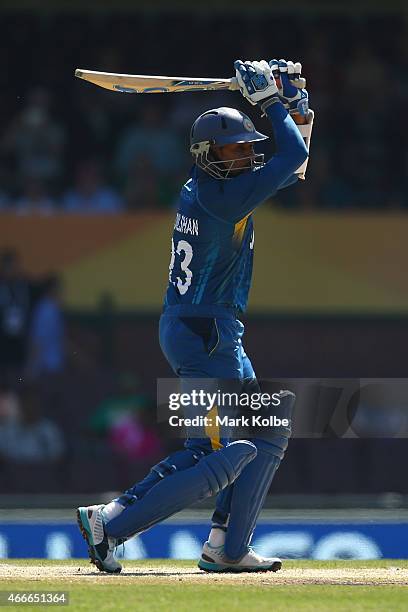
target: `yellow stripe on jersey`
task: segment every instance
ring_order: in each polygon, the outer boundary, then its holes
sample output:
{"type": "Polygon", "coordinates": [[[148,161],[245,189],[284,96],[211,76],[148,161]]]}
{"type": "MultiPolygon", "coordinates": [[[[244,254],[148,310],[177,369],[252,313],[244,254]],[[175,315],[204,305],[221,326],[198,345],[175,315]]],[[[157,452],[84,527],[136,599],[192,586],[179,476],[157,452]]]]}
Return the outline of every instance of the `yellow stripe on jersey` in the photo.
{"type": "Polygon", "coordinates": [[[210,438],[211,444],[213,450],[218,450],[223,448],[223,444],[220,442],[219,427],[216,423],[216,417],[218,414],[218,409],[215,405],[207,414],[208,421],[210,424],[205,426],[205,431],[206,435],[210,438]]]}
{"type": "Polygon", "coordinates": [[[243,218],[235,224],[234,229],[233,239],[234,243],[235,241],[239,243],[240,244],[242,242],[246,226],[249,216],[251,215],[253,211],[249,213],[243,218]]]}

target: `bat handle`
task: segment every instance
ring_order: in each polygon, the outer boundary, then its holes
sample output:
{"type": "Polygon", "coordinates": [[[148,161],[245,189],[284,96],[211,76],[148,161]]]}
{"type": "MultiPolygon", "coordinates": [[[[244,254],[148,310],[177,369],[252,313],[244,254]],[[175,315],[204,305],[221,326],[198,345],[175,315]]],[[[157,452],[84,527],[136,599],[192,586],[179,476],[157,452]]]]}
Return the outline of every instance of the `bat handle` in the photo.
{"type": "Polygon", "coordinates": [[[229,81],[229,85],[228,89],[232,91],[239,90],[239,86],[236,77],[232,77],[229,81]]]}
{"type": "MultiPolygon", "coordinates": [[[[238,82],[237,81],[236,77],[233,77],[229,79],[229,84],[228,89],[232,91],[239,90],[238,82]]],[[[301,88],[305,88],[306,86],[306,79],[304,78],[298,78],[296,83],[296,87],[301,88]]],[[[282,86],[281,81],[279,77],[275,79],[279,90],[282,86]]]]}

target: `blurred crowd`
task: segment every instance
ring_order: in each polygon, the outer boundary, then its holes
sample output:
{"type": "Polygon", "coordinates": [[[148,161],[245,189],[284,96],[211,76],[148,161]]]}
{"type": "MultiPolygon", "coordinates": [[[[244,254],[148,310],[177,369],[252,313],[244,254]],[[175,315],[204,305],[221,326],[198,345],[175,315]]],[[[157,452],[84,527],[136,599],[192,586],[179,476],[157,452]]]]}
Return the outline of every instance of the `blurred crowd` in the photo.
{"type": "Polygon", "coordinates": [[[87,361],[86,353],[69,338],[63,307],[63,294],[61,280],[53,273],[41,278],[29,278],[22,268],[19,253],[6,249],[0,252],[0,492],[50,492],[79,491],[91,478],[96,489],[125,488],[134,477],[141,476],[164,452],[159,429],[156,424],[156,412],[153,400],[140,389],[140,382],[132,372],[121,372],[112,367],[104,371],[102,360],[87,361]],[[100,467],[99,479],[93,474],[96,464],[100,467]]]}
{"type": "Polygon", "coordinates": [[[61,286],[59,278],[53,273],[39,279],[29,279],[22,269],[20,257],[16,250],[6,249],[0,252],[0,375],[4,378],[16,378],[23,375],[33,379],[43,375],[57,373],[63,370],[65,361],[65,332],[61,304],[61,286]]]}
{"type": "MultiPolygon", "coordinates": [[[[261,12],[208,15],[175,11],[145,14],[134,12],[127,15],[105,12],[92,15],[36,15],[13,13],[2,15],[4,41],[11,63],[4,54],[0,61],[8,84],[0,100],[3,127],[0,136],[0,210],[18,214],[89,213],[110,213],[172,207],[191,166],[188,145],[189,128],[196,116],[208,108],[222,105],[237,106],[252,116],[261,130],[271,131],[266,121],[236,93],[226,92],[144,95],[116,94],[73,78],[75,67],[115,72],[220,77],[233,76],[233,59],[270,58],[270,54],[302,61],[316,118],[307,182],[277,194],[273,204],[289,209],[400,208],[406,206],[405,186],[408,161],[407,148],[399,133],[404,123],[407,90],[408,30],[406,20],[395,14],[363,16],[305,14],[296,16],[261,12]],[[112,42],[111,32],[121,33],[112,42]]],[[[266,154],[273,154],[273,140],[266,144],[266,154]]]]}

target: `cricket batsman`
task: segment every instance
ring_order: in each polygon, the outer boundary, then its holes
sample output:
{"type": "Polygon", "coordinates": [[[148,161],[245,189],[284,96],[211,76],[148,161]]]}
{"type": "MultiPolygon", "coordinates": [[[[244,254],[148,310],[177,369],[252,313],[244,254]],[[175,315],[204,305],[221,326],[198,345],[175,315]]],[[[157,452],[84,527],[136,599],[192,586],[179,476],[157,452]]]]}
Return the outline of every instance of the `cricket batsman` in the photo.
{"type": "MultiPolygon", "coordinates": [[[[245,311],[251,282],[254,244],[253,211],[278,190],[304,178],[314,114],[308,108],[308,95],[300,75],[302,65],[282,60],[243,62],[239,60],[233,63],[242,96],[270,119],[276,142],[276,152],[266,163],[262,154],[255,153],[253,144],[269,137],[257,131],[249,116],[235,109],[225,107],[209,110],[198,117],[191,128],[190,150],[194,161],[191,177],[181,189],[173,234],[168,286],[159,327],[160,347],[173,370],[184,382],[193,379],[235,380],[244,389],[259,389],[254,370],[242,344],[244,327],[239,317],[245,311]],[[292,117],[303,117],[297,126],[292,117]]],[[[208,541],[204,545],[198,567],[209,572],[275,571],[281,568],[280,559],[260,557],[250,546],[252,535],[267,492],[287,447],[290,430],[280,429],[277,435],[233,442],[210,435],[188,437],[182,450],[176,451],[152,468],[146,477],[108,504],[77,508],[77,517],[80,530],[87,543],[90,558],[100,571],[119,574],[121,566],[114,556],[115,548],[127,539],[144,531],[188,506],[207,497],[217,495],[217,502],[208,541]]],[[[282,391],[281,396],[282,407],[290,413],[295,398],[290,391],[282,391]]]]}

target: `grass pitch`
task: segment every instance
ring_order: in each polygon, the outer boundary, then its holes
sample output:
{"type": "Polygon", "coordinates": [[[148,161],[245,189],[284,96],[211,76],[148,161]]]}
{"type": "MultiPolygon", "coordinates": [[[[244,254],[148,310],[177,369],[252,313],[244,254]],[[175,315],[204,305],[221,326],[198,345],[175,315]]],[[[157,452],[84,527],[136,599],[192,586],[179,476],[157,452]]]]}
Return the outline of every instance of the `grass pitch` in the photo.
{"type": "MultiPolygon", "coordinates": [[[[371,610],[404,611],[408,609],[408,561],[397,560],[320,562],[316,561],[286,561],[282,570],[276,573],[206,574],[197,569],[196,562],[167,560],[124,561],[124,569],[120,575],[101,574],[84,560],[56,561],[10,559],[0,561],[0,590],[39,591],[67,591],[70,599],[68,610],[101,611],[109,610],[120,611],[189,612],[200,611],[223,612],[248,610],[281,612],[294,611],[360,611],[371,610]]],[[[46,608],[25,605],[18,608],[33,611],[46,608]]],[[[17,609],[15,605],[3,609],[17,609]]]]}

